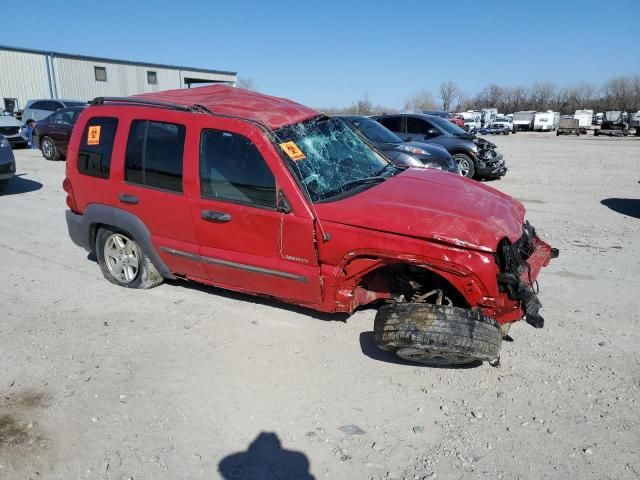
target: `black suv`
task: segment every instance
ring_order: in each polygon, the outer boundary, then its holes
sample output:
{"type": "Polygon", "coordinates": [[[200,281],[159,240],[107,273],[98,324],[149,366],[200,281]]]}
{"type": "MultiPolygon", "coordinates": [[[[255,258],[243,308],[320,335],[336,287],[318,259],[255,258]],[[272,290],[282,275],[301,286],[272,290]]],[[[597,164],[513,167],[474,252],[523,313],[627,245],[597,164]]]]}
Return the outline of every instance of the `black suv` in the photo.
{"type": "Polygon", "coordinates": [[[507,171],[503,157],[496,152],[496,145],[483,139],[475,137],[447,120],[433,115],[409,113],[377,116],[373,118],[405,140],[439,144],[446,148],[459,165],[461,174],[469,178],[499,178],[505,175],[507,171]]]}

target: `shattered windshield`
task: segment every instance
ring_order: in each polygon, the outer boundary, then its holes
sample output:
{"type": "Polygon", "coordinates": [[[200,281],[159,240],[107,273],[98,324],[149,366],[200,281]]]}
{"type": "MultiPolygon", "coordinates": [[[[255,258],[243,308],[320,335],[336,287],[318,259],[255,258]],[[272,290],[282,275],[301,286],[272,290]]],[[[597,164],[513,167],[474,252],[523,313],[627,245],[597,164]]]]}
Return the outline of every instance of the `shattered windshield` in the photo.
{"type": "Polygon", "coordinates": [[[285,153],[285,158],[289,161],[293,171],[308,191],[313,202],[326,200],[357,189],[360,186],[371,186],[386,179],[387,175],[393,174],[395,170],[387,160],[373,150],[341,120],[337,118],[318,117],[308,121],[285,127],[275,131],[280,146],[285,153]]]}

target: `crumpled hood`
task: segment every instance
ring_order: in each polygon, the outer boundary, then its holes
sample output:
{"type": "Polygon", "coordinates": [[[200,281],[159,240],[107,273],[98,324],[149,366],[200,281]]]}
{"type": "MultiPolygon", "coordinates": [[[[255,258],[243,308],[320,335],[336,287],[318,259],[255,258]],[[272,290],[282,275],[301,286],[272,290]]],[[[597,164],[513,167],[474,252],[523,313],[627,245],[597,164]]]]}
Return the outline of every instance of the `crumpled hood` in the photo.
{"type": "Polygon", "coordinates": [[[461,247],[495,253],[498,242],[505,236],[514,242],[521,236],[525,210],[521,203],[509,196],[477,182],[456,175],[435,170],[410,169],[357,194],[338,201],[316,204],[316,210],[321,220],[442,242],[461,247]]]}

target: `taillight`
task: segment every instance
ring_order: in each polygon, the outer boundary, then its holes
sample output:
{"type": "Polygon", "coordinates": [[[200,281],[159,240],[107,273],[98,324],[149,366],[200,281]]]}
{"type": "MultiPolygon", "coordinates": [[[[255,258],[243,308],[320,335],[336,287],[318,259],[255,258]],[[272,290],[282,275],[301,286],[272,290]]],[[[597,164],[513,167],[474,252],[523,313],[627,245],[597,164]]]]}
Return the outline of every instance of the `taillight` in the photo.
{"type": "Polygon", "coordinates": [[[67,176],[63,182],[63,190],[67,193],[66,202],[67,206],[75,213],[79,213],[75,200],[72,187],[71,182],[67,176]]]}

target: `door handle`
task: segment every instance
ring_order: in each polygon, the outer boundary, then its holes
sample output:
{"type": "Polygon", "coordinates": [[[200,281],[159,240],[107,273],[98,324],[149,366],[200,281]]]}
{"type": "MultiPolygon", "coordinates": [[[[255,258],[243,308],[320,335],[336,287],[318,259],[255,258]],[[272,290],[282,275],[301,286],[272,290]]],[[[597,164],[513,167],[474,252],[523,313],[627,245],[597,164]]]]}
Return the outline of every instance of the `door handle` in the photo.
{"type": "Polygon", "coordinates": [[[208,221],[221,223],[228,222],[232,219],[231,215],[226,213],[208,210],[201,210],[201,219],[208,221]]]}
{"type": "Polygon", "coordinates": [[[120,195],[119,193],[119,199],[122,203],[131,204],[136,204],[140,203],[138,197],[133,195],[121,193],[120,195]]]}

